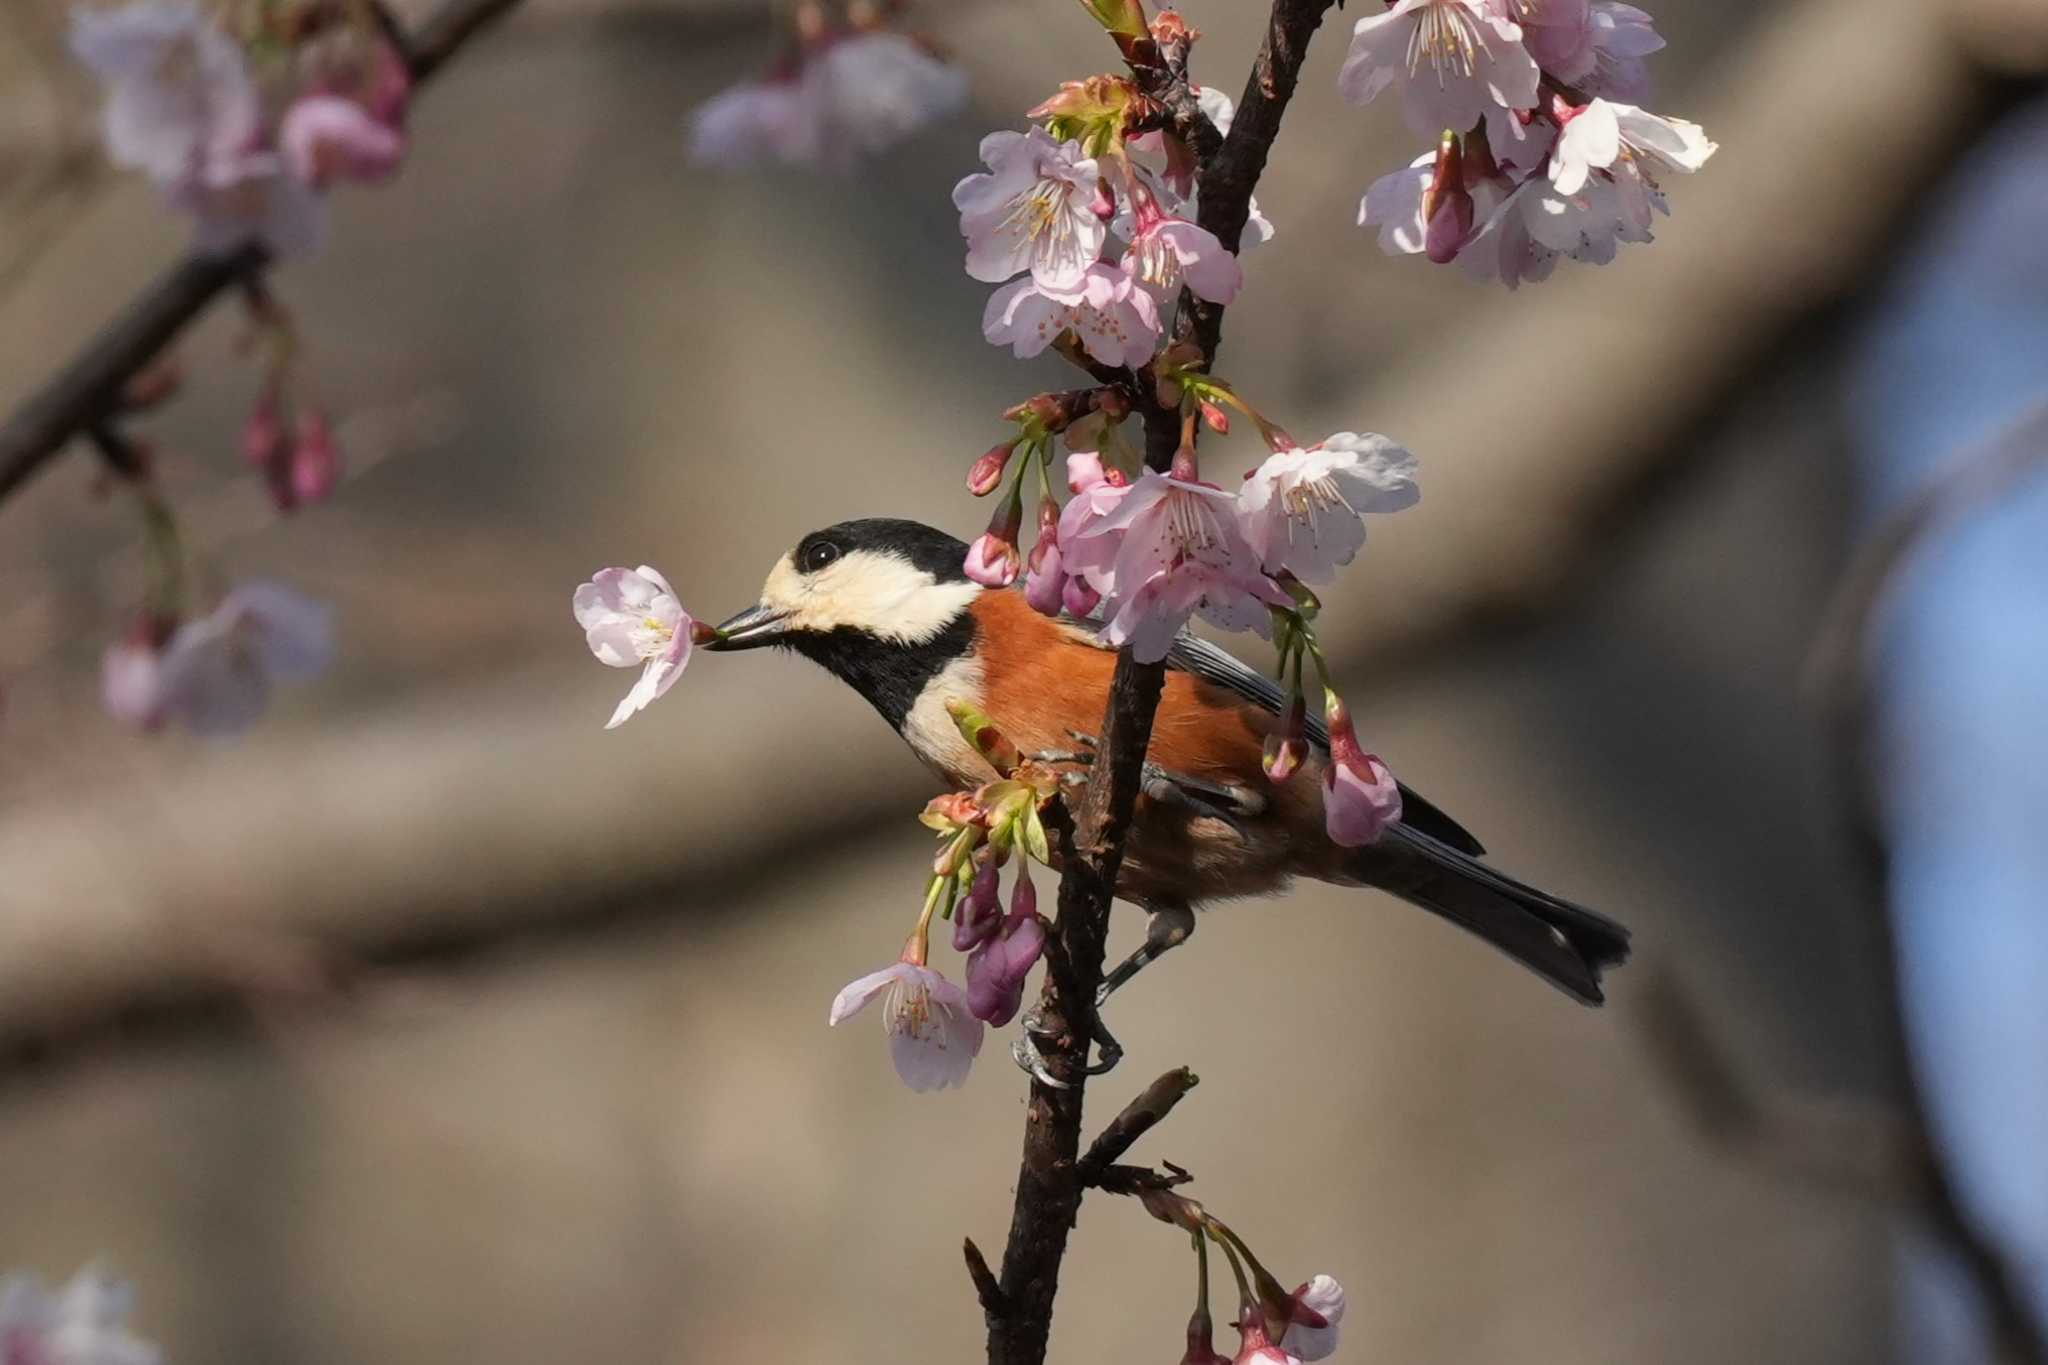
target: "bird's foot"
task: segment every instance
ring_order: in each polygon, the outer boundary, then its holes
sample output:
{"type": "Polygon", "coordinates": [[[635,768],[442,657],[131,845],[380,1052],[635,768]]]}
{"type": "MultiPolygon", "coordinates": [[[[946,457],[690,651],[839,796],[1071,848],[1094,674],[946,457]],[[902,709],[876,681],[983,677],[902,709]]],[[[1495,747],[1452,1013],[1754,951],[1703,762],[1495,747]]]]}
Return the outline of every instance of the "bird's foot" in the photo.
{"type": "Polygon", "coordinates": [[[1032,1034],[1027,1031],[1020,1034],[1012,1043],[1011,1054],[1014,1063],[1035,1081],[1053,1089],[1069,1089],[1069,1084],[1051,1073],[1044,1056],[1032,1034]]]}
{"type": "MultiPolygon", "coordinates": [[[[1052,1088],[1067,1089],[1070,1085],[1052,1073],[1037,1039],[1055,1036],[1060,1031],[1048,1023],[1040,1007],[1035,1005],[1020,1018],[1021,1033],[1012,1043],[1011,1056],[1016,1065],[1035,1080],[1052,1088]]],[[[1124,1049],[1102,1024],[1098,1014],[1091,1037],[1097,1049],[1097,1059],[1084,1067],[1085,1073],[1092,1076],[1106,1074],[1122,1060],[1124,1049]]]]}

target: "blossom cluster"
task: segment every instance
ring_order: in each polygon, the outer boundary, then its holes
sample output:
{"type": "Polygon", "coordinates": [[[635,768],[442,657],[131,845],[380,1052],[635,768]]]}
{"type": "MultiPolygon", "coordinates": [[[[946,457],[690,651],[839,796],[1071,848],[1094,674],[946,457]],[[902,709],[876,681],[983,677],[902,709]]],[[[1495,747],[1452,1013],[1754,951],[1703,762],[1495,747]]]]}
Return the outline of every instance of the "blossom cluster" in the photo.
{"type": "Polygon", "coordinates": [[[146,174],[172,204],[195,220],[200,249],[224,252],[256,239],[278,255],[300,254],[318,246],[326,232],[325,191],[339,181],[376,182],[394,175],[404,157],[411,82],[406,66],[364,5],[335,5],[299,0],[211,11],[196,0],[133,0],[116,8],[73,10],[70,47],[107,88],[102,133],[111,160],[146,174]]]}
{"type": "Polygon", "coordinates": [[[1560,255],[1596,265],[1614,260],[1620,244],[1650,242],[1655,215],[1669,212],[1660,178],[1698,170],[1717,149],[1698,125],[1641,108],[1649,87],[1643,58],[1665,46],[1646,12],[1618,0],[1400,0],[1359,20],[1338,83],[1345,98],[1361,106],[1393,90],[1410,127],[1437,140],[1434,149],[1372,184],[1360,203],[1359,224],[1377,228],[1381,248],[1392,254],[1422,254],[1438,264],[1455,261],[1477,278],[1499,280],[1510,288],[1549,277],[1560,255]]]}
{"type": "MultiPolygon", "coordinates": [[[[1073,84],[1031,112],[1047,126],[991,133],[980,144],[986,171],[963,178],[952,192],[966,246],[966,271],[973,279],[1001,286],[988,301],[983,318],[984,337],[1026,359],[1064,341],[1104,365],[1138,368],[1152,361],[1183,286],[1196,298],[1223,305],[1234,299],[1244,280],[1236,255],[1193,220],[1192,181],[1140,155],[1147,143],[1124,136],[1136,99],[1128,83],[1105,77],[1073,84]]],[[[1228,100],[1212,92],[1207,102],[1214,122],[1227,128],[1232,112],[1228,100]]]]}
{"type": "Polygon", "coordinates": [[[1338,1347],[1348,1299],[1340,1282],[1327,1274],[1314,1275],[1291,1292],[1264,1266],[1239,1234],[1197,1202],[1175,1192],[1168,1186],[1143,1190],[1138,1196],[1153,1217],[1189,1233],[1199,1258],[1197,1302],[1187,1327],[1187,1346],[1180,1365],[1301,1365],[1329,1358],[1338,1347]],[[1237,1355],[1227,1358],[1216,1351],[1210,1301],[1208,1246],[1212,1243],[1224,1253],[1238,1290],[1239,1312],[1234,1324],[1240,1338],[1237,1355]]]}
{"type": "Polygon", "coordinates": [[[0,1277],[0,1359],[11,1365],[159,1365],[163,1353],[130,1333],[125,1324],[132,1307],[132,1289],[97,1268],[87,1267],[54,1293],[33,1275],[17,1272],[0,1277]]]}
{"type": "Polygon", "coordinates": [[[971,792],[955,792],[931,801],[919,819],[941,839],[918,921],[896,962],[852,981],[834,999],[828,1017],[834,1027],[879,998],[893,1064],[904,1082],[918,1092],[963,1084],[982,1043],[984,1025],[1002,1027],[1018,1014],[1027,977],[1045,951],[1046,931],[1028,865],[1050,863],[1051,850],[1040,812],[1062,789],[1054,771],[1021,755],[986,716],[959,702],[950,708],[962,734],[997,770],[999,779],[971,792]],[[952,947],[965,955],[963,990],[929,964],[933,917],[953,919],[952,947]],[[1001,898],[1001,870],[1014,860],[1015,868],[1007,911],[1001,898]]]}
{"type": "Polygon", "coordinates": [[[844,172],[965,106],[967,77],[920,37],[886,28],[878,16],[863,8],[835,24],[817,4],[804,4],[796,10],[796,31],[788,48],[764,75],[730,86],[699,106],[689,118],[689,152],[696,163],[727,168],[757,163],[813,164],[844,172]]]}

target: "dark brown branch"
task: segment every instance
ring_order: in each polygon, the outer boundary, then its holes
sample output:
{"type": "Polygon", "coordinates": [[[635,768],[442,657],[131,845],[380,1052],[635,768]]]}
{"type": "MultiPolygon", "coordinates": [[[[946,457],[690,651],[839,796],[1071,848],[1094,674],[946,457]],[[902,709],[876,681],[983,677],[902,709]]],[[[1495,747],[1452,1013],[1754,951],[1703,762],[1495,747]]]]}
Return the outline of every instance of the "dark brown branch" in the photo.
{"type": "MultiPolygon", "coordinates": [[[[1028,1105],[1023,1154],[1000,1283],[1007,1314],[989,1323],[989,1365],[1041,1365],[1045,1357],[1060,1268],[1085,1187],[1078,1161],[1088,1050],[1096,1027],[1095,994],[1101,982],[1110,909],[1164,675],[1163,663],[1139,664],[1126,649],[1119,655],[1090,779],[1070,822],[1060,820],[1057,835],[1063,875],[1052,935],[1059,952],[1050,955],[1038,1009],[1049,1035],[1042,1040],[1048,1068],[1064,1089],[1033,1081],[1028,1105]]],[[[1271,23],[1231,133],[1201,167],[1201,223],[1235,250],[1248,214],[1251,191],[1262,173],[1311,36],[1330,0],[1274,0],[1271,23]]],[[[1147,395],[1143,407],[1148,468],[1166,470],[1181,439],[1178,413],[1147,395]]],[[[1192,317],[1205,365],[1213,359],[1222,319],[1220,306],[1192,315],[1184,293],[1181,314],[1192,317]]]]}
{"type": "Polygon", "coordinates": [[[1148,1192],[1174,1189],[1193,1180],[1192,1174],[1170,1162],[1164,1162],[1165,1172],[1141,1166],[1120,1164],[1107,1166],[1094,1173],[1087,1182],[1089,1187],[1099,1189],[1106,1193],[1125,1195],[1140,1195],[1148,1192]]]}
{"type": "Polygon", "coordinates": [[[1166,1117],[1198,1082],[1198,1077],[1188,1068],[1182,1067],[1162,1075],[1129,1103],[1125,1108],[1097,1137],[1081,1160],[1078,1171],[1084,1183],[1093,1183],[1104,1170],[1123,1156],[1137,1140],[1166,1117]]]}
{"type": "MultiPolygon", "coordinates": [[[[9,496],[74,437],[117,412],[125,387],[223,291],[256,277],[271,259],[268,250],[253,241],[222,255],[192,254],[171,267],[86,345],[48,384],[27,399],[0,429],[0,501],[9,496]]],[[[417,35],[401,47],[416,85],[427,81],[476,33],[518,4],[521,0],[452,0],[425,21],[417,35]]]]}

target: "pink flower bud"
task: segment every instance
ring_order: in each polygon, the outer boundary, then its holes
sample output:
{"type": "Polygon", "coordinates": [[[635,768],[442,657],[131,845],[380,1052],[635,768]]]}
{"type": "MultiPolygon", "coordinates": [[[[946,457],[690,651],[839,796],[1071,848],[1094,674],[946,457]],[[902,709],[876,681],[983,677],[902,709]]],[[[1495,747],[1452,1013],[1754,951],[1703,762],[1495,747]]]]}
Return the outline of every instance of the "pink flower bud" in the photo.
{"type": "Polygon", "coordinates": [[[1041,537],[1033,551],[1025,588],[1025,597],[1028,604],[1041,613],[1050,616],[1059,615],[1070,583],[1062,568],[1062,557],[1056,538],[1041,537]]]}
{"type": "Polygon", "coordinates": [[[1331,761],[1324,774],[1324,802],[1327,833],[1334,843],[1351,848],[1376,842],[1387,826],[1400,820],[1402,807],[1398,784],[1381,759],[1361,749],[1346,708],[1333,691],[1327,695],[1326,715],[1330,735],[1331,761]]]}
{"type": "Polygon", "coordinates": [[[1305,698],[1298,690],[1291,698],[1280,725],[1265,741],[1262,763],[1268,779],[1276,784],[1285,784],[1306,760],[1307,748],[1305,737],[1305,698]]]}
{"type": "Polygon", "coordinates": [[[267,470],[282,462],[287,452],[288,439],[275,394],[267,392],[258,402],[245,422],[241,438],[243,458],[253,467],[267,470]]]}
{"type": "Polygon", "coordinates": [[[1062,591],[1062,604],[1067,613],[1077,618],[1087,618],[1101,601],[1100,594],[1078,577],[1069,577],[1062,591]]]}
{"type": "Polygon", "coordinates": [[[1021,528],[1022,512],[1021,499],[1013,495],[998,508],[986,532],[970,545],[963,568],[970,579],[987,587],[1006,587],[1013,583],[1021,567],[1021,556],[1016,542],[1021,528]]]}
{"type": "Polygon", "coordinates": [[[1340,1324],[1345,1312],[1346,1298],[1342,1286],[1331,1276],[1319,1274],[1295,1289],[1288,1305],[1288,1321],[1279,1343],[1290,1354],[1306,1362],[1319,1361],[1333,1354],[1338,1344],[1340,1324]]]}
{"type": "Polygon", "coordinates": [[[1015,439],[995,446],[978,458],[971,468],[967,477],[967,487],[974,496],[980,497],[992,492],[1000,485],[1006,467],[1018,443],[1015,439]]]}
{"type": "Polygon", "coordinates": [[[968,893],[956,907],[952,944],[956,951],[967,952],[979,947],[998,932],[1002,922],[1002,910],[999,899],[998,872],[994,859],[990,858],[978,870],[968,893]]]}
{"type": "Polygon", "coordinates": [[[1476,209],[1468,189],[1463,161],[1463,143],[1456,133],[1446,132],[1441,138],[1430,185],[1423,195],[1422,210],[1426,224],[1425,251],[1432,262],[1444,264],[1454,260],[1470,235],[1476,209]]]}
{"type": "Polygon", "coordinates": [[[301,502],[318,502],[330,495],[338,483],[340,474],[340,453],[325,415],[315,411],[302,414],[297,425],[297,438],[291,453],[291,484],[296,499],[301,502]]]}
{"type": "Polygon", "coordinates": [[[985,940],[969,957],[966,967],[968,1009],[975,1017],[995,1026],[1007,1024],[1020,1007],[1025,980],[1043,953],[1045,945],[1044,923],[1036,916],[1036,895],[1028,875],[1028,864],[1020,859],[1010,913],[1003,921],[998,934],[985,940]]]}
{"type": "Polygon", "coordinates": [[[1223,408],[1205,399],[1199,403],[1201,415],[1206,425],[1219,434],[1227,434],[1229,430],[1229,418],[1223,408]]]}
{"type": "Polygon", "coordinates": [[[412,77],[402,57],[390,43],[379,43],[377,49],[364,100],[365,107],[372,118],[391,129],[404,130],[412,88],[412,77]]]}
{"type": "Polygon", "coordinates": [[[335,178],[364,182],[384,180],[397,171],[406,150],[403,133],[373,117],[362,105],[336,94],[308,94],[295,101],[285,113],[279,127],[279,146],[290,174],[307,185],[322,189],[335,178]]]}

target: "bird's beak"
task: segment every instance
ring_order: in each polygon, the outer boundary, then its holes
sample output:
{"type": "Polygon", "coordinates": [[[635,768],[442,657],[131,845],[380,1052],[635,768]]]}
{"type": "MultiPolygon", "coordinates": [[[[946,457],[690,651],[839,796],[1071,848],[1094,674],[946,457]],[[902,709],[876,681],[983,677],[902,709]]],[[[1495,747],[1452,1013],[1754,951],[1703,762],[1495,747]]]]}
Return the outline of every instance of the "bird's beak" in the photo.
{"type": "Polygon", "coordinates": [[[716,627],[716,638],[704,645],[705,649],[715,652],[744,650],[774,644],[789,631],[783,623],[787,612],[758,605],[739,612],[716,627]]]}

